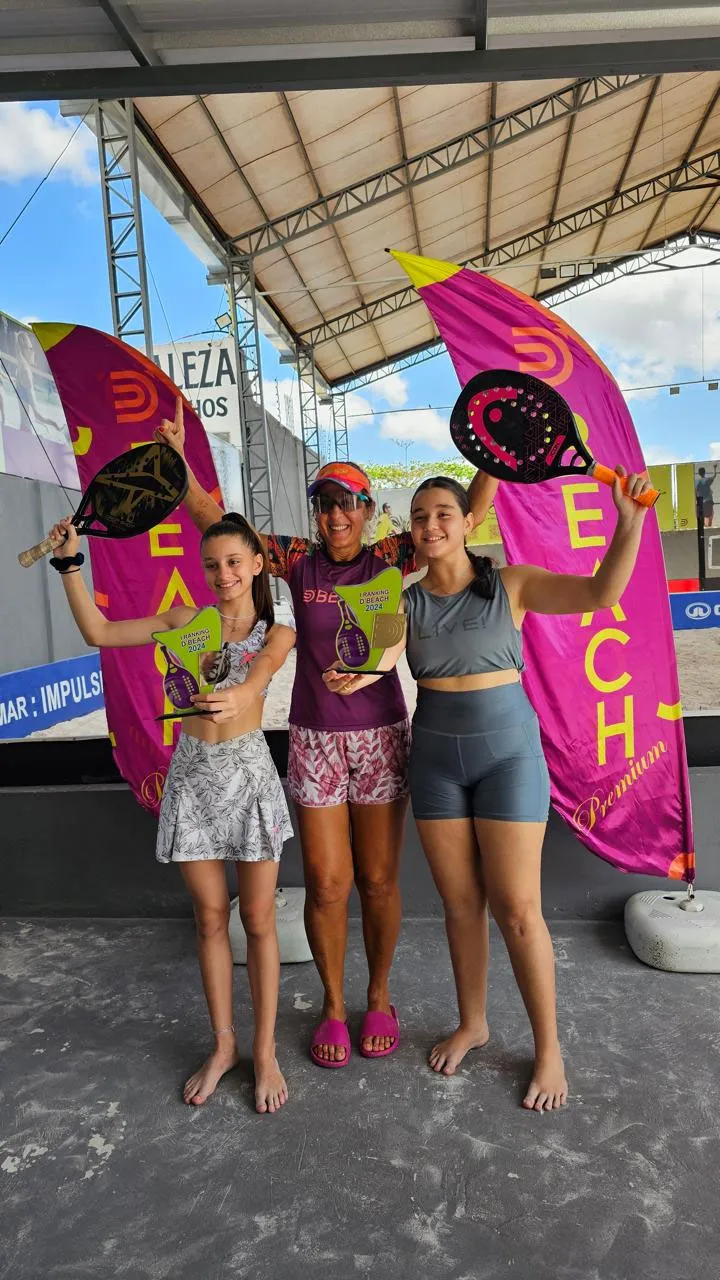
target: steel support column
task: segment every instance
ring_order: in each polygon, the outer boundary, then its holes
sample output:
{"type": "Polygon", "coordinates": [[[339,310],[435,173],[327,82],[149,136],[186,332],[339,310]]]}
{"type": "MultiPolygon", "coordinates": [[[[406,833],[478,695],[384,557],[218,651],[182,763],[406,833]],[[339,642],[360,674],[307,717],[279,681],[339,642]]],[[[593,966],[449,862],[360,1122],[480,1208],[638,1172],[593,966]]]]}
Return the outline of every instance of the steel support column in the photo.
{"type": "Polygon", "coordinates": [[[237,386],[242,439],[242,465],[247,517],[260,532],[272,532],[274,520],[269,455],[268,429],[264,403],[254,272],[251,258],[233,256],[228,259],[228,291],[237,365],[237,386]]]}
{"type": "Polygon", "coordinates": [[[95,102],[95,112],[103,210],[114,334],[121,340],[131,342],[140,339],[148,356],[152,359],[153,351],[150,309],[142,221],[140,190],[135,142],[134,109],[131,101],[113,103],[111,116],[105,103],[95,102]]]}
{"type": "Polygon", "coordinates": [[[299,343],[296,348],[296,366],[298,379],[304,471],[306,487],[309,485],[321,462],[320,434],[317,393],[315,377],[315,364],[313,348],[299,343]]]}
{"type": "Polygon", "coordinates": [[[349,448],[346,398],[343,391],[332,395],[331,400],[332,423],[333,429],[334,457],[339,460],[349,460],[349,448]]]}

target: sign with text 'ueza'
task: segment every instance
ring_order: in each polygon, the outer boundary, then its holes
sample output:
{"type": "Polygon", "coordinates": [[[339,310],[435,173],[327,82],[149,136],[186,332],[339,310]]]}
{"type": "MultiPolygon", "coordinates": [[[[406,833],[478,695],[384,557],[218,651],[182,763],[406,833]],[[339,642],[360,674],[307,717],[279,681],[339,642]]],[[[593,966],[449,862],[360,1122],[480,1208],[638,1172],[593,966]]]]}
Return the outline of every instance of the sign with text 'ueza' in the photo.
{"type": "Polygon", "coordinates": [[[231,443],[239,446],[241,442],[235,355],[232,339],[224,339],[217,341],[180,342],[155,347],[154,357],[157,364],[183,392],[192,405],[208,431],[227,434],[231,443]]]}

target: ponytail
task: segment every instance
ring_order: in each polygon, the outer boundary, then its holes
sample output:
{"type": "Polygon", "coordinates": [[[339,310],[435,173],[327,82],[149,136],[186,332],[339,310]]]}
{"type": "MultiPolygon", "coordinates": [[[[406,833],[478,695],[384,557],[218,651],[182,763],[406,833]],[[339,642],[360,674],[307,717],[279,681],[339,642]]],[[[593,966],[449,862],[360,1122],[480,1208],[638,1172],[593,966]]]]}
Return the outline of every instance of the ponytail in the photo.
{"type": "MultiPolygon", "coordinates": [[[[466,544],[465,550],[471,564],[475,577],[470,590],[481,598],[490,599],[494,598],[497,582],[497,571],[494,562],[490,557],[473,555],[466,544]]],[[[420,484],[413,495],[411,506],[418,494],[427,489],[440,488],[449,491],[453,496],[463,515],[467,516],[471,510],[467,492],[463,486],[453,478],[445,476],[429,477],[420,484]]]]}
{"type": "Polygon", "coordinates": [[[492,599],[495,595],[497,576],[497,572],[494,562],[490,557],[474,555],[466,545],[465,550],[472,566],[475,578],[471,585],[471,591],[478,596],[485,599],[492,599]]]}
{"type": "Polygon", "coordinates": [[[268,556],[262,540],[256,530],[244,516],[235,512],[228,512],[204,531],[201,541],[201,551],[208,542],[217,537],[224,536],[239,537],[254,555],[261,555],[263,563],[260,572],[254,576],[252,586],[252,599],[258,621],[264,621],[269,629],[274,623],[274,607],[270,582],[268,556]]]}

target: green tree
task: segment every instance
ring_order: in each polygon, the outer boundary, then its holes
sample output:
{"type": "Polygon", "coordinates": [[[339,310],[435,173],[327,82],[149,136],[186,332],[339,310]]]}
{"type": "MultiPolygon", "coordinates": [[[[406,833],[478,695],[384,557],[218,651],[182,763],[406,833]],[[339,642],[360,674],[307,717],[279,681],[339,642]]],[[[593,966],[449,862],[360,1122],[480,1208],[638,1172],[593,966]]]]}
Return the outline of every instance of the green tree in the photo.
{"type": "Polygon", "coordinates": [[[390,464],[366,463],[361,464],[376,488],[414,488],[426,478],[433,475],[444,475],[452,477],[465,485],[469,484],[475,474],[475,470],[470,463],[459,459],[452,458],[436,462],[411,463],[406,469],[401,463],[390,464]]]}

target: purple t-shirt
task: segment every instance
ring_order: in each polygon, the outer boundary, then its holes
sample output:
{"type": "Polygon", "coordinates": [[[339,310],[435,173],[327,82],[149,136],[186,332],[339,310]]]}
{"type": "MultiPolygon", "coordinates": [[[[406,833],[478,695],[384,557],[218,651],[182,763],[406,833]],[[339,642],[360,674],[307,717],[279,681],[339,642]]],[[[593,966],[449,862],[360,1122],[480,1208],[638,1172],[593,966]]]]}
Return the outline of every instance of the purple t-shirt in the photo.
{"type": "Polygon", "coordinates": [[[352,561],[337,563],[305,539],[280,536],[267,538],[271,573],[284,579],[290,587],[295,615],[297,664],[289,718],[291,724],[318,730],[353,730],[386,726],[406,719],[407,711],[399,679],[395,670],[351,697],[330,693],[322,679],[322,673],[337,660],[335,640],[340,621],[339,600],[335,592],[335,586],[358,585],[373,579],[389,565],[400,568],[405,575],[415,569],[414,548],[409,533],[389,537],[360,552],[352,561]]]}

